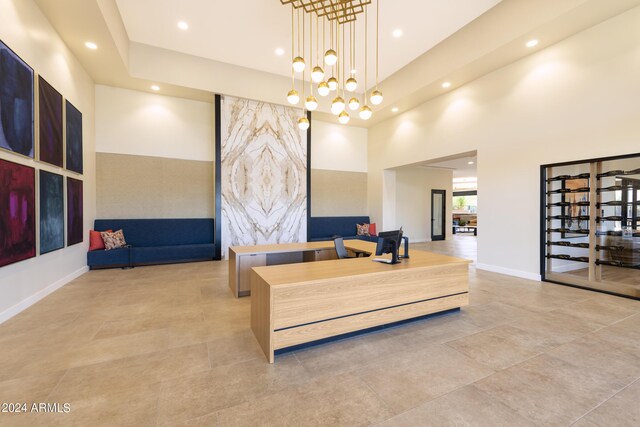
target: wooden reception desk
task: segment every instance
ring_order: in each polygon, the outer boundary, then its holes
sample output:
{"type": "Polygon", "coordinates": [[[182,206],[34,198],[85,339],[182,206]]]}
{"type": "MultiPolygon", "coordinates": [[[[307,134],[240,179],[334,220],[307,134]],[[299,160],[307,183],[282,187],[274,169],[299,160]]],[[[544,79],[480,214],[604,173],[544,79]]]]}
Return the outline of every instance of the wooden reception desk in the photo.
{"type": "MultiPolygon", "coordinates": [[[[333,241],[322,241],[320,242],[310,242],[246,246],[233,246],[229,248],[229,287],[235,297],[248,296],[251,290],[251,269],[255,267],[319,261],[337,259],[333,241]]],[[[375,252],[375,244],[358,240],[346,240],[345,247],[352,252],[375,252]]]]}
{"type": "MultiPolygon", "coordinates": [[[[399,264],[391,265],[375,262],[370,258],[361,258],[257,267],[251,268],[251,327],[269,362],[273,363],[275,350],[359,330],[461,307],[468,304],[468,264],[472,261],[421,251],[413,250],[410,259],[405,259],[399,264]]],[[[357,242],[354,249],[370,252],[375,251],[375,244],[367,242],[357,242]]]]}

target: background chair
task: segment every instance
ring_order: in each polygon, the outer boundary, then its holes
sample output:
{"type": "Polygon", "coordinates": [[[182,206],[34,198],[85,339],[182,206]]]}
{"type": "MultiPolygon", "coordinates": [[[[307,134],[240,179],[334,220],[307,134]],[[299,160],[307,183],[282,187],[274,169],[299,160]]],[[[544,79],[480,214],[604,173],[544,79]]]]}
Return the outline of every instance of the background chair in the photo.
{"type": "Polygon", "coordinates": [[[339,237],[334,239],[334,244],[338,259],[354,258],[356,257],[350,256],[349,256],[344,244],[344,241],[342,237],[339,237]]]}

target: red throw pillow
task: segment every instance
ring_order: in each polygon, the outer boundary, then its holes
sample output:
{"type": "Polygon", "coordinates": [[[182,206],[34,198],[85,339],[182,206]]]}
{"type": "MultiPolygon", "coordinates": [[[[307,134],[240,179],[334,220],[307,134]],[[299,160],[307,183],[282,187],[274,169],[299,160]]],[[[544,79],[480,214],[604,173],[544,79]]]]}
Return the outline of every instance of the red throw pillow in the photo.
{"type": "MultiPolygon", "coordinates": [[[[90,230],[90,244],[89,251],[102,250],[106,249],[105,248],[104,242],[101,235],[99,231],[90,230]]],[[[105,230],[111,232],[113,231],[111,230],[105,230]]]]}
{"type": "Polygon", "coordinates": [[[369,225],[369,234],[372,236],[377,236],[376,225],[376,223],[372,223],[370,224],[369,225]]]}

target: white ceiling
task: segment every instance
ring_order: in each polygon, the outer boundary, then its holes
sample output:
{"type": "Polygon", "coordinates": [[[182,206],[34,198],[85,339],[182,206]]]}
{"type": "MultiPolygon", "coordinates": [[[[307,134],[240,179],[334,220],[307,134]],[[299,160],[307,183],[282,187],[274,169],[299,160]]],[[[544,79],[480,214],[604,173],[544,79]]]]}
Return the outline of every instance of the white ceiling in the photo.
{"type": "MultiPolygon", "coordinates": [[[[290,76],[291,44],[291,8],[275,0],[116,0],[127,32],[131,41],[257,70],[286,76],[290,76]],[[189,29],[185,32],[177,28],[177,23],[181,19],[189,24],[189,29]],[[275,48],[284,48],[284,56],[276,56],[275,48]]],[[[380,5],[380,80],[385,79],[502,1],[500,0],[381,0],[380,5]],[[392,36],[393,29],[401,29],[404,35],[398,39],[392,36]]],[[[369,10],[369,86],[373,86],[375,61],[374,51],[375,29],[375,18],[374,9],[369,10]]],[[[362,48],[356,48],[358,76],[361,80],[364,61],[362,48]]],[[[364,38],[364,23],[360,17],[357,32],[359,38],[364,38]]]]}

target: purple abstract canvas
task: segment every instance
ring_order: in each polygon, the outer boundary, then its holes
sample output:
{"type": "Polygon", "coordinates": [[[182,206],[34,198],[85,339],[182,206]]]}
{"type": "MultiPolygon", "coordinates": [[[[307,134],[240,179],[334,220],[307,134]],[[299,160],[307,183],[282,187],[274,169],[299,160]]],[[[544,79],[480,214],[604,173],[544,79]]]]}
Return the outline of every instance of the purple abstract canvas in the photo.
{"type": "Polygon", "coordinates": [[[26,259],[34,257],[36,253],[35,244],[35,172],[33,168],[0,159],[0,267],[26,259]]]}
{"type": "Polygon", "coordinates": [[[44,162],[63,168],[63,134],[62,111],[63,102],[61,94],[40,76],[39,81],[39,126],[40,132],[39,143],[39,159],[44,162]]]}
{"type": "Polygon", "coordinates": [[[84,234],[83,229],[83,181],[67,177],[67,247],[82,242],[84,234]]]}

